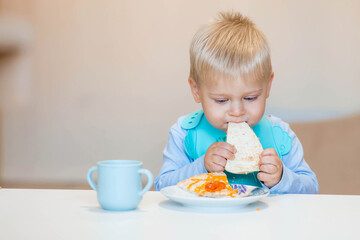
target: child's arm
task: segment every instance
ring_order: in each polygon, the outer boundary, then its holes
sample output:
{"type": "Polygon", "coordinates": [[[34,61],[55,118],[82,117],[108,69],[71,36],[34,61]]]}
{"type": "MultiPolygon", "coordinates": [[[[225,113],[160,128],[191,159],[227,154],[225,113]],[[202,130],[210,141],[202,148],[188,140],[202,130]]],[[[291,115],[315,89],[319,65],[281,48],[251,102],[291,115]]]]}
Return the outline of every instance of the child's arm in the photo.
{"type": "Polygon", "coordinates": [[[303,150],[300,142],[296,137],[296,141],[297,140],[293,146],[294,151],[289,152],[295,152],[291,157],[290,153],[289,156],[284,156],[283,161],[283,172],[282,177],[279,183],[270,189],[272,192],[283,193],[301,193],[314,194],[318,193],[318,184],[316,176],[314,172],[310,168],[303,158],[303,150]]]}
{"type": "Polygon", "coordinates": [[[155,180],[155,189],[158,190],[167,186],[175,185],[179,182],[185,179],[193,176],[198,174],[207,173],[204,164],[204,156],[201,157],[195,160],[191,159],[186,153],[184,145],[184,141],[187,131],[181,128],[181,123],[184,118],[180,118],[176,124],[174,124],[170,130],[168,143],[163,153],[163,164],[159,176],[155,180]]]}
{"type": "Polygon", "coordinates": [[[282,163],[283,161],[281,180],[274,186],[270,189],[272,193],[302,193],[313,194],[317,193],[319,188],[316,176],[314,172],[310,168],[304,159],[303,154],[303,149],[301,144],[299,140],[295,134],[290,128],[288,124],[284,122],[277,118],[275,118],[276,124],[280,126],[283,130],[287,132],[292,139],[292,147],[291,151],[287,154],[283,156],[282,163]]]}

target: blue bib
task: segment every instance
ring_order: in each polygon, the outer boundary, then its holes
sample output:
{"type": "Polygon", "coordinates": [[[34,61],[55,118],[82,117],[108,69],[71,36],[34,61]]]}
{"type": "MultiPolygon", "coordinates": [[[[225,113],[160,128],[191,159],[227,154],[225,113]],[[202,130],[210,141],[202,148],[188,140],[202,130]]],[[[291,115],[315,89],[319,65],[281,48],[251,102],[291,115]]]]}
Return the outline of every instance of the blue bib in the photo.
{"type": "MultiPolygon", "coordinates": [[[[190,158],[194,160],[204,155],[211,144],[220,141],[226,141],[226,132],[220,130],[212,126],[207,120],[202,109],[187,115],[182,122],[181,127],[186,130],[188,130],[188,134],[185,138],[184,144],[186,152],[190,158]]],[[[259,123],[252,127],[253,131],[259,139],[263,149],[271,148],[275,149],[281,159],[290,152],[292,145],[292,138],[278,126],[272,126],[269,120],[266,116],[263,116],[259,123]]],[[[257,177],[257,172],[246,174],[234,174],[234,178],[239,179],[239,175],[241,175],[241,184],[250,185],[261,187],[262,186],[257,177]]],[[[229,175],[233,174],[226,172],[229,180],[229,175]]]]}

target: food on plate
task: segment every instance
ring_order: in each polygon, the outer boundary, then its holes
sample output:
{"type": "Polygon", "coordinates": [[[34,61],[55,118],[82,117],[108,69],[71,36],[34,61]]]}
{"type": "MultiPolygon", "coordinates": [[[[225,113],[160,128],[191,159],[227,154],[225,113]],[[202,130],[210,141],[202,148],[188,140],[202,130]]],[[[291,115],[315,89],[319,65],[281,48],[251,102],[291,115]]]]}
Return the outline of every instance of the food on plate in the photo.
{"type": "Polygon", "coordinates": [[[206,173],[194,176],[184,180],[178,183],[177,186],[185,190],[200,196],[217,198],[224,197],[244,197],[244,194],[240,195],[238,194],[238,190],[233,190],[228,181],[225,173],[222,172],[218,173],[206,173]]]}
{"type": "Polygon", "coordinates": [[[237,151],[234,159],[228,159],[225,168],[226,171],[237,174],[245,174],[256,171],[259,171],[259,163],[260,155],[263,150],[262,146],[259,140],[253,131],[246,122],[237,123],[229,122],[228,126],[227,135],[227,142],[231,144],[235,147],[237,151]]]}

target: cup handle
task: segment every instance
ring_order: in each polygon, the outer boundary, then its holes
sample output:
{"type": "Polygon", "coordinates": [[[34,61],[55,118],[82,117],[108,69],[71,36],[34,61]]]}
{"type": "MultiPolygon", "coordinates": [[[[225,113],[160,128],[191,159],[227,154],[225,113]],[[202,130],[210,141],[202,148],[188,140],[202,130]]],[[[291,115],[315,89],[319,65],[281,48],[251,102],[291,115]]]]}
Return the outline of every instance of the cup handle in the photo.
{"type": "Polygon", "coordinates": [[[90,186],[96,191],[97,191],[97,187],[93,180],[92,175],[93,172],[98,170],[98,167],[93,167],[91,168],[90,168],[87,174],[87,180],[90,186]]]}
{"type": "Polygon", "coordinates": [[[138,172],[141,174],[143,174],[147,176],[148,180],[147,184],[146,185],[143,190],[139,192],[140,197],[141,196],[150,189],[153,183],[153,176],[151,172],[149,170],[145,169],[140,169],[138,172]]]}

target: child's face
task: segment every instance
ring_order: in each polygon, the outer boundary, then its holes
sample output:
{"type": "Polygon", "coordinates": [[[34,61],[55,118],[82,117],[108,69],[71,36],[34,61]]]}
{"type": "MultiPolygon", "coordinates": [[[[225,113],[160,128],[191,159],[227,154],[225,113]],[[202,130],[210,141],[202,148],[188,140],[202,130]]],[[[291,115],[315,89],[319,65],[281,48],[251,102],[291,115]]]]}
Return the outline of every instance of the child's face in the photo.
{"type": "Polygon", "coordinates": [[[269,96],[273,75],[273,73],[268,81],[244,81],[239,79],[222,78],[202,81],[200,85],[197,85],[191,77],[189,81],[193,96],[196,102],[201,103],[205,115],[210,124],[216,128],[226,132],[228,126],[228,122],[247,122],[251,127],[257,124],[261,119],[265,110],[266,100],[269,96]]]}

